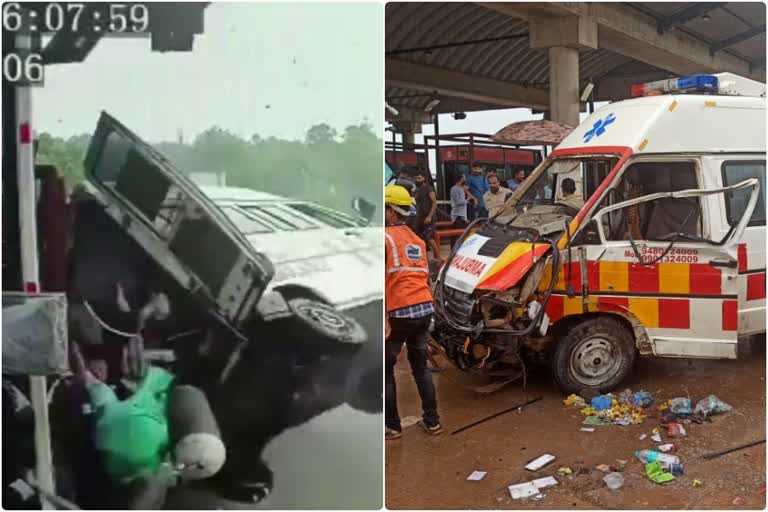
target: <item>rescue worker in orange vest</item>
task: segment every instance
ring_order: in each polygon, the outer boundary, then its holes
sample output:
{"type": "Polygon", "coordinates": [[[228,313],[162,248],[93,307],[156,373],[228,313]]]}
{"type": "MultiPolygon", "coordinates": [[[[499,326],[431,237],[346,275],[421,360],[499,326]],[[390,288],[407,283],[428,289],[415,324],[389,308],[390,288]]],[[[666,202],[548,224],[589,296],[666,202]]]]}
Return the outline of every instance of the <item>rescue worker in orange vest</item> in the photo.
{"type": "Polygon", "coordinates": [[[408,358],[422,403],[423,417],[418,423],[427,433],[434,435],[442,433],[437,410],[436,395],[431,372],[427,365],[428,335],[433,312],[432,295],[428,284],[429,274],[425,242],[405,224],[405,218],[413,214],[412,198],[404,187],[394,185],[385,187],[385,252],[386,256],[385,291],[388,333],[385,342],[385,439],[396,439],[402,436],[401,424],[398,411],[394,368],[403,344],[406,345],[408,358]]]}

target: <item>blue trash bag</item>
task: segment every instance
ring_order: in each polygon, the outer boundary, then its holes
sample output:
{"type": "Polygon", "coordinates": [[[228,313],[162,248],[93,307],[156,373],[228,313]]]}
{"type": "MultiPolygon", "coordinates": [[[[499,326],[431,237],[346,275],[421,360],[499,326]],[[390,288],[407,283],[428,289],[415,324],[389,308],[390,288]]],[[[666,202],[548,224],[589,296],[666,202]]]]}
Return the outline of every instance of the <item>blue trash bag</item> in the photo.
{"type": "Polygon", "coordinates": [[[611,397],[604,395],[600,395],[595,397],[591,400],[591,404],[592,408],[599,412],[608,409],[610,409],[612,400],[611,397]]]}

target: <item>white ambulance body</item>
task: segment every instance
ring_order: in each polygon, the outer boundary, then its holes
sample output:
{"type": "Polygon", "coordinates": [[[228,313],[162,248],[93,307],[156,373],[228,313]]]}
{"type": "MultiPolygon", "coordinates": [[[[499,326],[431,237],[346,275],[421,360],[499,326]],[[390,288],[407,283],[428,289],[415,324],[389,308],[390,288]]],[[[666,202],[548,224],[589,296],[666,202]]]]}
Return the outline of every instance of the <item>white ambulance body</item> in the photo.
{"type": "MultiPolygon", "coordinates": [[[[717,189],[733,185],[748,178],[758,178],[759,190],[757,203],[736,246],[738,305],[738,336],[766,331],[766,234],[765,213],[766,109],[765,86],[761,83],[762,88],[750,87],[749,91],[756,96],[672,94],[648,96],[609,105],[599,110],[572,132],[557,148],[557,152],[594,152],[595,146],[608,146],[632,151],[625,168],[639,161],[687,161],[695,164],[698,189],[717,189]],[[611,117],[615,119],[602,135],[585,142],[587,134],[600,121],[611,117]]],[[[703,197],[702,212],[704,238],[720,240],[728,234],[731,225],[746,205],[749,193],[729,198],[725,193],[703,197]]],[[[697,349],[698,342],[687,346],[670,342],[654,343],[657,355],[736,357],[735,347],[729,340],[728,348],[707,345],[697,349]]],[[[703,310],[691,313],[697,317],[691,330],[714,333],[718,331],[717,314],[708,315],[706,305],[703,310]]],[[[693,255],[708,250],[705,244],[682,242],[677,246],[693,255]]],[[[625,246],[625,242],[608,242],[605,248],[610,251],[625,246]]],[[[711,341],[711,336],[697,337],[692,331],[687,341],[711,341]]],[[[659,248],[666,244],[647,242],[648,248],[659,248]]],[[[735,82],[739,79],[732,75],[719,80],[735,82]]],[[[727,288],[732,288],[732,283],[722,283],[727,288]]]]}
{"type": "Polygon", "coordinates": [[[524,346],[547,330],[554,349],[553,365],[556,379],[565,390],[616,387],[629,371],[636,356],[615,340],[623,336],[643,354],[673,357],[737,358],[737,338],[766,331],[766,258],[765,191],[766,112],[765,85],[725,73],[716,75],[700,75],[635,86],[632,93],[644,96],[603,106],[574,130],[528,178],[495,218],[461,240],[437,286],[438,307],[435,337],[459,368],[494,372],[494,354],[499,368],[512,360],[503,347],[519,335],[524,346]],[[574,180],[585,204],[580,210],[563,205],[562,182],[566,176],[574,180]],[[522,334],[530,317],[544,325],[522,334]],[[531,294],[527,277],[537,273],[537,292],[531,294]],[[545,303],[545,314],[537,318],[532,302],[545,303]],[[553,260],[552,245],[559,246],[559,258],[553,260]],[[519,242],[526,229],[534,234],[519,242]],[[498,306],[509,301],[507,314],[498,306]]]}

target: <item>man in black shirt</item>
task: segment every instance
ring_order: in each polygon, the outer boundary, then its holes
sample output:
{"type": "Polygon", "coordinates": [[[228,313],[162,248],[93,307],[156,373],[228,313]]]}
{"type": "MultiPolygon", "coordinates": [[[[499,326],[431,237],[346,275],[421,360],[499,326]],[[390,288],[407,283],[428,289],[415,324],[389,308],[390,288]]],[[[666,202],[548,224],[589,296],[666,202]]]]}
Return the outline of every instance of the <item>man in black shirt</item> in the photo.
{"type": "Polygon", "coordinates": [[[433,187],[427,183],[423,174],[419,173],[414,176],[416,187],[415,195],[417,212],[416,219],[416,232],[432,250],[435,259],[441,262],[443,261],[440,255],[440,250],[434,239],[434,219],[437,207],[437,201],[435,192],[433,187]]]}

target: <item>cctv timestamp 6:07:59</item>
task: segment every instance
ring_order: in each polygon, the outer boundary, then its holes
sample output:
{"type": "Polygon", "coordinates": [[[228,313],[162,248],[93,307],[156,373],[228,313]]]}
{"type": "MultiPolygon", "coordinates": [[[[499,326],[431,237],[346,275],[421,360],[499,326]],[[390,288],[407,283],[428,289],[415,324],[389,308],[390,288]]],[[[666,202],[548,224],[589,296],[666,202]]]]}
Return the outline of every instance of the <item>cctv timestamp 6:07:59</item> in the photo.
{"type": "Polygon", "coordinates": [[[4,33],[41,34],[61,32],[70,32],[83,35],[134,34],[138,35],[146,32],[150,25],[149,8],[144,4],[139,3],[53,2],[39,3],[5,2],[2,8],[2,26],[4,33]]]}
{"type": "Polygon", "coordinates": [[[22,86],[42,85],[44,80],[44,50],[41,50],[42,35],[71,34],[89,39],[97,39],[106,35],[144,36],[150,32],[150,9],[143,3],[61,2],[5,2],[2,6],[2,29],[4,37],[8,35],[14,36],[14,48],[4,48],[2,67],[4,81],[22,86]]]}

